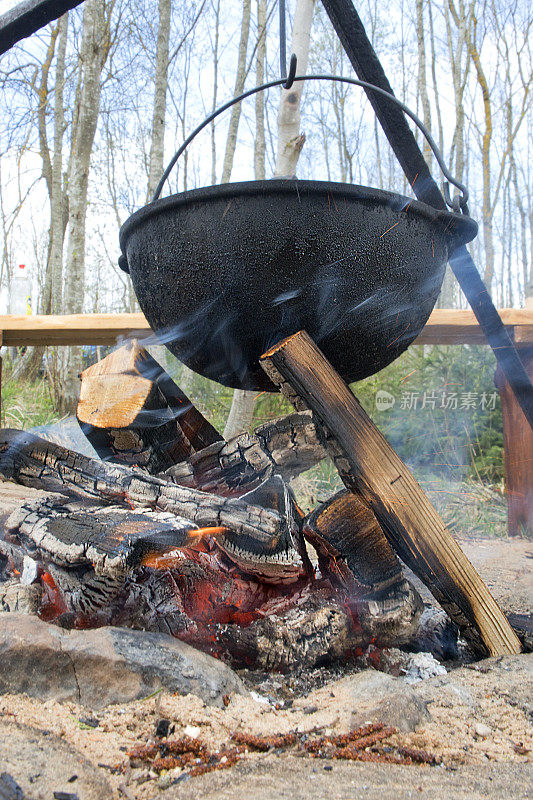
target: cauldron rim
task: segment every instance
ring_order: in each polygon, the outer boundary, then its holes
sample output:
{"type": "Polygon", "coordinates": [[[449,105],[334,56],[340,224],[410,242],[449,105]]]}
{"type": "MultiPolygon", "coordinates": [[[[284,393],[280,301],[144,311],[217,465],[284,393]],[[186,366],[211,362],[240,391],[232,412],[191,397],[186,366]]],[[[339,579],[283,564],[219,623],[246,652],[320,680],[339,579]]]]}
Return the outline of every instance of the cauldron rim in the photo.
{"type": "Polygon", "coordinates": [[[395,208],[403,213],[425,218],[438,227],[447,238],[450,251],[471,241],[477,235],[478,225],[471,217],[443,209],[437,209],[422,202],[397,193],[381,189],[354,184],[337,182],[278,178],[273,179],[236,182],[200,187],[171,195],[151,202],[134,212],[121,226],[119,236],[121,250],[125,258],[128,237],[137,226],[161,212],[190,203],[223,199],[234,199],[248,197],[287,194],[329,195],[335,199],[346,199],[354,201],[370,202],[395,208]]]}

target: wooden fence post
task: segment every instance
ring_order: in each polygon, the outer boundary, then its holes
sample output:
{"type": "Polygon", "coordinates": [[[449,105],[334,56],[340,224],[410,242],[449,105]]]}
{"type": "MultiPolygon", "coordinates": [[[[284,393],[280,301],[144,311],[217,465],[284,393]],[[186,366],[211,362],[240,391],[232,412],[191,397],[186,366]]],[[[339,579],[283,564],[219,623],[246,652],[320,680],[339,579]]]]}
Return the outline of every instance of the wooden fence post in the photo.
{"type": "MultiPolygon", "coordinates": [[[[533,536],[533,432],[515,398],[513,393],[499,366],[495,374],[495,384],[499,391],[502,405],[504,444],[504,459],[508,522],[508,532],[510,536],[533,536]]],[[[515,332],[515,342],[529,377],[533,380],[533,326],[525,326],[515,332]]],[[[526,302],[526,309],[533,309],[533,297],[527,297],[526,302]]]]}

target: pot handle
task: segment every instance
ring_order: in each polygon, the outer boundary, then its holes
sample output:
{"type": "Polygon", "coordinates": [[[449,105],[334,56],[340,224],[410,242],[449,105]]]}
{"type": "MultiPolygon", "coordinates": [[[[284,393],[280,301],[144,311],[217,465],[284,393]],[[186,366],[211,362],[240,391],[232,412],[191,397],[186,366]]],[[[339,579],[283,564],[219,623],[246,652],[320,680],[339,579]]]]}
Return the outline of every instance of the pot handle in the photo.
{"type": "Polygon", "coordinates": [[[415,113],[410,110],[407,106],[392,94],[375,85],[361,80],[325,74],[307,75],[296,76],[297,59],[294,53],[291,58],[288,76],[253,88],[232,99],[214,111],[190,134],[172,158],[164,172],[152,198],[152,202],[158,200],[163,187],[178,159],[193,140],[201,131],[223,112],[239,102],[259,92],[278,86],[288,89],[296,82],[311,80],[324,80],[349,84],[371,90],[387,98],[401,109],[406,115],[410,117],[425,137],[446,180],[443,184],[443,192],[446,204],[454,212],[469,215],[468,200],[469,194],[466,186],[453,177],[447,167],[441,152],[428,129],[415,113]],[[459,194],[455,193],[453,200],[450,194],[450,183],[459,190],[459,194]]]}

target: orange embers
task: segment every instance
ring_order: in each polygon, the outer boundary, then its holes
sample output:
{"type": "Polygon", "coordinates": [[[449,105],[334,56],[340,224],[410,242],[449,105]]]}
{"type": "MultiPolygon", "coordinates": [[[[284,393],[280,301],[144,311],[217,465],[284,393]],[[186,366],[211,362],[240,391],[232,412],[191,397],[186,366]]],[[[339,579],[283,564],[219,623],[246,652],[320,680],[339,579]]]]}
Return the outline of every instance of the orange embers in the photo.
{"type": "Polygon", "coordinates": [[[263,584],[243,574],[226,560],[217,548],[209,549],[211,534],[200,536],[194,546],[182,547],[162,555],[149,555],[143,559],[142,566],[151,570],[166,571],[178,590],[180,604],[185,614],[200,628],[215,624],[236,623],[240,625],[247,625],[264,615],[260,607],[283,594],[283,588],[275,585],[263,584]]]}
{"type": "Polygon", "coordinates": [[[153,569],[163,570],[175,567],[183,561],[184,555],[191,550],[195,550],[199,552],[210,552],[213,548],[214,544],[212,540],[226,532],[228,528],[220,526],[218,527],[208,527],[196,529],[189,529],[186,533],[186,538],[183,544],[164,553],[157,552],[149,553],[142,559],[141,566],[153,569]]]}
{"type": "Polygon", "coordinates": [[[43,572],[41,576],[41,583],[43,592],[38,614],[41,619],[46,622],[54,620],[59,616],[67,611],[67,608],[60,590],[56,584],[52,576],[49,572],[43,572]]]}
{"type": "Polygon", "coordinates": [[[218,527],[208,527],[196,529],[191,529],[188,531],[188,535],[193,541],[196,537],[217,536],[223,534],[229,530],[227,527],[220,526],[218,527]]]}

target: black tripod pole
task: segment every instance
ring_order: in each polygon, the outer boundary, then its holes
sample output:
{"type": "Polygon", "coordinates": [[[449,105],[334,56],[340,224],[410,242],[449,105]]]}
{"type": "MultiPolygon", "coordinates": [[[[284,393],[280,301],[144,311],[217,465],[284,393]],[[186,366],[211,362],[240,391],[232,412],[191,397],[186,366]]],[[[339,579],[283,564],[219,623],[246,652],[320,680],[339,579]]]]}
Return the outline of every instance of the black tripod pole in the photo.
{"type": "MultiPolygon", "coordinates": [[[[449,255],[450,265],[509,384],[529,423],[533,429],[533,387],[515,347],[508,334],[476,267],[466,247],[462,246],[449,255]]],[[[422,153],[402,111],[388,100],[369,89],[365,90],[388,140],[417,198],[436,208],[446,208],[445,200],[437,184],[432,177],[422,153]]],[[[391,94],[394,93],[354,6],[351,0],[321,0],[359,79],[378,86],[391,94]]]]}

